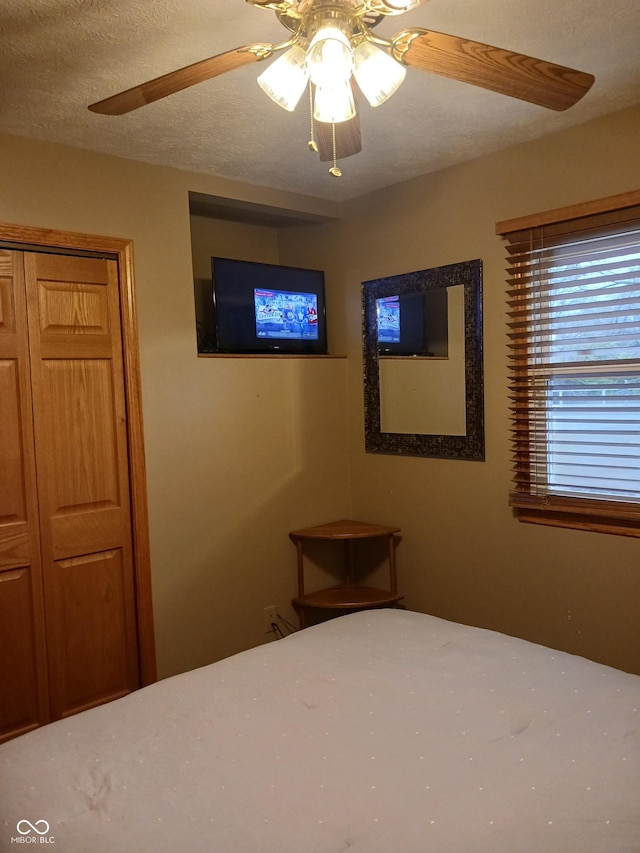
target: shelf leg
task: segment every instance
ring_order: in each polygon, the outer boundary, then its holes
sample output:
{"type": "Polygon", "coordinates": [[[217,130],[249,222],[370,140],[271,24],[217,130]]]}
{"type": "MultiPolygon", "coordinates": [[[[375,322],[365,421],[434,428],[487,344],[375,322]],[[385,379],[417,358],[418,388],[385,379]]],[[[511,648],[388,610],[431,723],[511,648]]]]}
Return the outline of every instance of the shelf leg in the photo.
{"type": "MultiPolygon", "coordinates": [[[[296,540],[297,560],[298,597],[300,601],[304,596],[304,567],[303,563],[304,559],[303,547],[303,543],[301,539],[296,540]]],[[[298,609],[298,613],[300,629],[304,629],[306,626],[306,619],[305,608],[299,605],[298,609]]]]}
{"type": "Polygon", "coordinates": [[[298,591],[298,598],[302,598],[304,595],[304,588],[303,549],[303,545],[301,540],[296,541],[297,557],[297,569],[298,591]]]}
{"type": "Polygon", "coordinates": [[[397,595],[397,582],[395,558],[395,539],[393,534],[390,534],[388,542],[389,563],[390,577],[390,590],[393,595],[397,595]]]}
{"type": "Polygon", "coordinates": [[[346,575],[346,582],[347,586],[354,586],[354,543],[350,540],[345,540],[345,553],[346,575]]]}

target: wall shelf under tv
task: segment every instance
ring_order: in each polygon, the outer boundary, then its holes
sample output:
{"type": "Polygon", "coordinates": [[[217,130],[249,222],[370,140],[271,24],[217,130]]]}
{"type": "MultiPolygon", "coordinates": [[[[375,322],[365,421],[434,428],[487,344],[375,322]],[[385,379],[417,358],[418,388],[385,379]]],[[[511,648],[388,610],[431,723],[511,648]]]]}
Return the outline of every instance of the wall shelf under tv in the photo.
{"type": "Polygon", "coordinates": [[[306,360],[315,359],[345,359],[347,355],[313,354],[268,353],[248,353],[244,354],[238,353],[198,353],[198,358],[213,358],[250,359],[269,359],[273,360],[294,359],[302,359],[306,360]]]}

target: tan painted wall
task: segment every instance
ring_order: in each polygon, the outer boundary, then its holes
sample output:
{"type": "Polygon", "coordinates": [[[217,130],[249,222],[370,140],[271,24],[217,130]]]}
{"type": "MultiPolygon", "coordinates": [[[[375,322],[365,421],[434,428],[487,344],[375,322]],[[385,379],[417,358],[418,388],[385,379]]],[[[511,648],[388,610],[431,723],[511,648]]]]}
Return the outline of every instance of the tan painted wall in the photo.
{"type": "MultiPolygon", "coordinates": [[[[274,603],[291,619],[289,603],[296,590],[295,550],[287,535],[291,529],[348,515],[349,495],[345,435],[345,360],[197,359],[188,191],[228,195],[284,209],[315,208],[304,199],[60,146],[1,136],[0,149],[3,176],[0,197],[0,221],[133,239],[140,339],[150,519],[153,595],[160,676],[188,669],[263,642],[263,608],[274,603]]],[[[214,229],[207,222],[209,244],[204,247],[272,261],[278,258],[278,235],[270,230],[223,222],[214,229]]],[[[320,204],[321,213],[332,206],[320,204]]]]}
{"type": "MultiPolygon", "coordinates": [[[[398,555],[399,582],[408,607],[510,633],[640,672],[640,540],[523,524],[513,519],[507,503],[510,475],[506,366],[505,264],[502,241],[493,233],[496,221],[640,188],[639,148],[640,110],[636,108],[545,139],[523,145],[363,198],[347,206],[344,225],[324,228],[327,267],[340,269],[347,295],[350,449],[354,517],[403,527],[398,555]],[[360,337],[360,281],[476,258],[484,261],[484,308],[486,463],[431,459],[400,458],[364,453],[360,337]]],[[[294,244],[302,257],[308,249],[303,235],[294,244]]],[[[318,234],[313,235],[314,251],[319,252],[318,234]]]]}
{"type": "Polygon", "coordinates": [[[345,221],[277,232],[228,223],[206,231],[204,253],[233,245],[264,259],[325,268],[328,288],[330,349],[348,354],[348,360],[200,359],[196,356],[188,191],[238,198],[279,208],[335,212],[330,205],[253,187],[28,140],[0,136],[0,161],[3,166],[0,221],[130,238],[134,241],[149,491],[153,589],[160,674],[164,676],[205,663],[262,641],[262,607],[274,603],[284,610],[295,590],[294,552],[286,534],[293,528],[346,516],[401,525],[405,534],[399,550],[399,579],[409,607],[506,631],[640,671],[640,546],[637,540],[522,525],[512,519],[506,500],[510,480],[505,363],[505,292],[501,241],[494,236],[494,221],[640,187],[637,144],[640,110],[633,110],[391,189],[347,205],[345,221]],[[485,262],[485,343],[487,462],[481,463],[376,456],[363,453],[360,281],[478,257],[485,262]]]}

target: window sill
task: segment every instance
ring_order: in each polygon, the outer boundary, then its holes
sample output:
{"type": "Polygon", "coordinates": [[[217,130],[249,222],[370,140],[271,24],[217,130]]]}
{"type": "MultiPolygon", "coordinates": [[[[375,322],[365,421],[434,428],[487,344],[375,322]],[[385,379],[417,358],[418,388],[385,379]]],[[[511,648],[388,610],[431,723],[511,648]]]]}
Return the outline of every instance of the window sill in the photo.
{"type": "Polygon", "coordinates": [[[522,522],[634,537],[640,537],[640,506],[634,503],[621,503],[555,496],[529,496],[518,493],[510,493],[510,503],[518,520],[522,522]]]}

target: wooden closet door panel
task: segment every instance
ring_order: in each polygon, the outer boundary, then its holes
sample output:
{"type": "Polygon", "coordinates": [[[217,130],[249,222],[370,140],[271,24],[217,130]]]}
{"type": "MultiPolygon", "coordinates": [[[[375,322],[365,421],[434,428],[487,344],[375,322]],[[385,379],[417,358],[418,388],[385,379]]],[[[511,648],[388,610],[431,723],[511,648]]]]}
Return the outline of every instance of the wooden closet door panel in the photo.
{"type": "MultiPolygon", "coordinates": [[[[0,492],[0,568],[10,568],[28,565],[30,561],[30,534],[27,505],[27,480],[24,466],[30,464],[26,454],[21,384],[21,374],[18,357],[0,358],[0,410],[2,414],[0,421],[0,470],[2,478],[2,488],[0,492]]],[[[0,332],[0,351],[7,348],[2,346],[2,341],[0,332]]]]}
{"type": "Polygon", "coordinates": [[[139,686],[125,400],[116,262],[99,259],[30,253],[25,259],[29,322],[42,545],[52,712],[57,718],[120,696],[139,686]]]}
{"type": "Polygon", "coordinates": [[[64,664],[58,667],[58,676],[63,681],[58,687],[58,693],[63,699],[63,715],[125,695],[130,690],[130,650],[128,646],[130,627],[127,623],[127,609],[123,604],[129,597],[129,558],[125,549],[114,549],[54,562],[54,578],[47,604],[52,606],[56,616],[49,629],[49,641],[57,651],[57,655],[64,664]]]}
{"type": "Polygon", "coordinates": [[[0,741],[24,732],[48,720],[48,695],[41,568],[36,493],[25,296],[21,254],[0,249],[0,741]]]}
{"type": "Polygon", "coordinates": [[[34,576],[30,566],[21,569],[0,571],[0,742],[30,730],[48,721],[46,682],[46,672],[41,679],[38,673],[45,661],[44,648],[37,640],[42,628],[41,613],[34,606],[34,600],[40,599],[39,590],[33,588],[34,576]]]}
{"type": "Polygon", "coordinates": [[[117,437],[114,433],[114,380],[111,361],[106,359],[65,359],[42,360],[41,379],[43,444],[46,448],[48,467],[47,493],[49,516],[52,527],[52,555],[57,558],[109,548],[128,536],[127,481],[121,482],[119,475],[117,437]]]}

